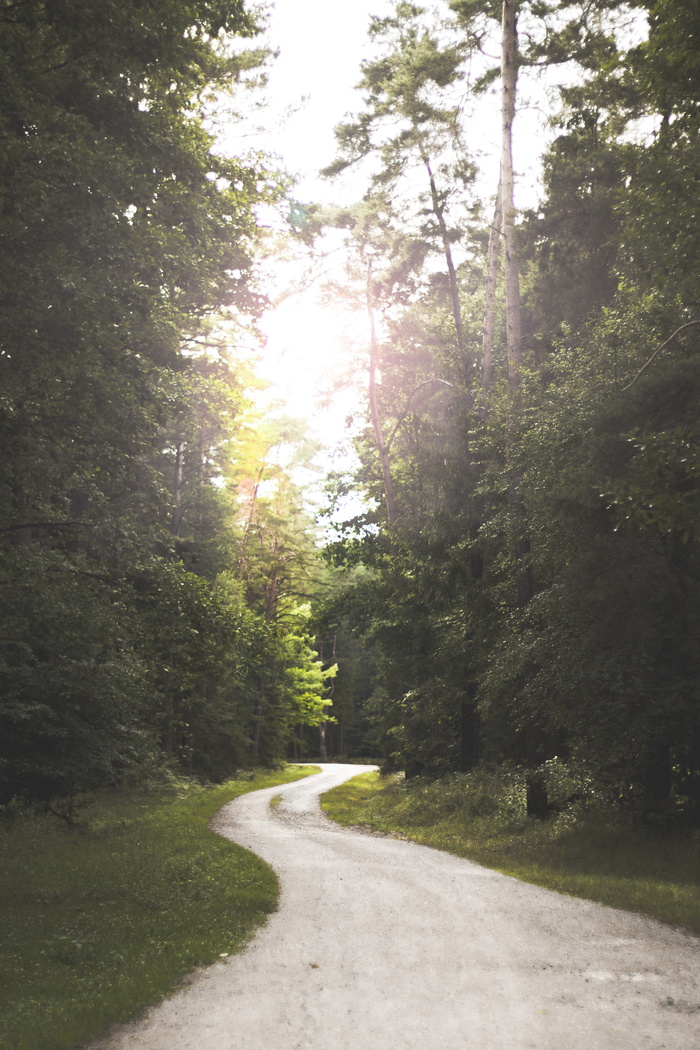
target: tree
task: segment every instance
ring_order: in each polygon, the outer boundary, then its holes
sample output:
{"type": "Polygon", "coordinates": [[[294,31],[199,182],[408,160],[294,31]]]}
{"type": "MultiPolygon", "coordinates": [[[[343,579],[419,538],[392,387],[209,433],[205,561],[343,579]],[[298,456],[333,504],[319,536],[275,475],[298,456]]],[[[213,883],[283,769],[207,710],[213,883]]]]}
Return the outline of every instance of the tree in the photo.
{"type": "Polygon", "coordinates": [[[303,627],[305,606],[320,590],[318,555],[314,530],[296,477],[302,468],[310,469],[316,449],[298,420],[282,417],[260,421],[243,436],[228,476],[237,493],[239,525],[235,556],[236,574],[245,594],[247,604],[258,618],[269,648],[258,669],[257,692],[252,727],[251,754],[254,759],[278,760],[284,755],[295,725],[322,725],[329,700],[321,702],[325,679],[332,676],[331,670],[322,674],[315,659],[310,632],[303,627]]]}
{"type": "Polygon", "coordinates": [[[399,192],[416,195],[415,181],[426,183],[426,190],[417,195],[416,262],[422,262],[427,252],[441,251],[446,268],[456,343],[461,355],[468,356],[453,248],[463,233],[450,220],[450,206],[464,207],[463,198],[475,174],[460,129],[459,107],[447,97],[454,88],[463,52],[457,45],[444,46],[425,24],[425,8],[400,1],[392,15],[385,18],[372,17],[369,37],[382,45],[382,52],[376,60],[365,62],[359,87],[365,94],[365,110],[353,120],[339,125],[335,131],[341,155],[324,173],[335,176],[349,166],[376,156],[380,167],[371,174],[367,201],[374,195],[384,201],[394,200],[399,192]]]}
{"type": "MultiPolygon", "coordinates": [[[[532,710],[557,743],[594,768],[599,783],[649,818],[696,811],[696,711],[692,696],[697,673],[684,639],[694,616],[695,555],[691,535],[679,526],[694,492],[694,443],[686,413],[697,396],[691,356],[695,338],[688,311],[666,285],[662,268],[656,281],[650,239],[645,243],[646,264],[630,253],[625,241],[652,214],[654,224],[664,212],[658,193],[665,181],[657,163],[653,180],[645,158],[656,153],[657,143],[623,144],[613,138],[641,108],[630,74],[648,45],[596,83],[567,91],[569,134],[556,141],[549,163],[548,196],[530,231],[538,237],[546,266],[527,276],[537,295],[551,297],[540,315],[540,370],[523,395],[531,421],[521,420],[513,447],[528,516],[538,586],[523,632],[504,636],[482,690],[482,703],[508,704],[522,726],[532,710]],[[584,206],[602,221],[590,226],[566,264],[576,266],[576,300],[552,296],[549,253],[557,253],[584,206]],[[662,360],[662,350],[674,345],[673,358],[662,360]],[[604,252],[588,251],[588,239],[604,252]]],[[[686,171],[686,157],[674,156],[674,170],[686,171]]],[[[676,214],[688,197],[681,191],[672,209],[676,214]]]]}
{"type": "MultiPolygon", "coordinates": [[[[504,178],[513,110],[514,72],[542,64],[566,66],[577,74],[560,92],[561,109],[552,115],[558,131],[545,159],[544,195],[540,207],[511,230],[524,260],[522,336],[514,341],[512,319],[521,298],[499,288],[493,250],[488,278],[494,305],[492,336],[486,331],[482,404],[474,406],[456,366],[454,340],[441,326],[428,270],[412,270],[410,294],[377,265],[374,301],[382,304],[382,381],[375,389],[391,461],[397,514],[390,536],[374,509],[346,525],[343,538],[329,552],[347,567],[363,561],[368,575],[344,596],[342,611],[377,652],[378,688],[372,704],[389,762],[410,772],[436,776],[465,763],[470,736],[463,723],[470,709],[480,715],[482,755],[537,764],[537,734],[545,734],[551,752],[585,765],[598,790],[647,821],[698,820],[698,759],[697,665],[692,640],[696,620],[697,348],[695,253],[681,229],[693,207],[695,92],[692,70],[696,15],[681,1],[650,5],[650,39],[627,53],[616,48],[615,19],[626,12],[558,5],[506,5],[504,178]],[[655,135],[632,137],[633,122],[644,114],[658,117],[655,135]],[[438,378],[453,385],[449,397],[425,400],[420,393],[438,378]],[[669,39],[677,40],[681,77],[664,58],[669,39]],[[514,13],[524,28],[517,50],[514,13]]],[[[467,41],[482,43],[503,6],[455,3],[467,41]]],[[[461,306],[467,329],[477,342],[482,299],[471,269],[462,266],[461,306]]],[[[357,444],[362,463],[354,481],[377,499],[379,474],[370,429],[357,444]]],[[[400,225],[388,196],[382,199],[381,231],[400,225]]],[[[499,195],[507,212],[509,189],[499,195]]]]}
{"type": "Polygon", "coordinates": [[[191,764],[192,724],[199,697],[228,674],[222,639],[236,634],[209,582],[222,567],[213,532],[220,505],[210,482],[239,397],[229,371],[185,352],[205,314],[225,306],[245,321],[262,306],[251,275],[258,237],[255,207],[279,198],[283,183],[258,158],[234,159],[216,153],[202,121],[213,93],[242,83],[262,54],[237,48],[236,38],[254,36],[258,25],[241,3],[172,2],[91,4],[56,2],[0,5],[0,42],[2,53],[0,279],[0,429],[5,453],[0,471],[0,536],[5,617],[3,623],[2,798],[18,792],[47,799],[129,776],[156,758],[159,740],[168,752],[191,764]]]}

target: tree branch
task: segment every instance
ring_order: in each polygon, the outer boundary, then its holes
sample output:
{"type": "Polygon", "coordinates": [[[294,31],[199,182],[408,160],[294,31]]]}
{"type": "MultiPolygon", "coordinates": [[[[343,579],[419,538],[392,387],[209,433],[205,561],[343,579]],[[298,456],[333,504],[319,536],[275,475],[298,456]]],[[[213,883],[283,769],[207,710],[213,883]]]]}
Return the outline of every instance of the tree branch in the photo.
{"type": "Polygon", "coordinates": [[[666,346],[678,335],[687,328],[700,324],[700,319],[696,319],[685,323],[679,327],[660,345],[628,384],[622,388],[621,392],[627,391],[641,376],[666,346]]]}
{"type": "Polygon", "coordinates": [[[33,522],[17,524],[0,528],[0,535],[25,529],[34,528],[58,529],[84,527],[90,524],[84,521],[62,522],[45,522],[33,522]]]}

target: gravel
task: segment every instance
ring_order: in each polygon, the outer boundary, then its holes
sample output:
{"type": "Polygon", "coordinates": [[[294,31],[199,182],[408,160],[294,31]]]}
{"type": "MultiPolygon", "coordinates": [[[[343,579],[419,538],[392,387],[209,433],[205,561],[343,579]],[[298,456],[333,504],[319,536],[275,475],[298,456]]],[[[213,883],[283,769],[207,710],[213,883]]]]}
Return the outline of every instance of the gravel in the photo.
{"type": "Polygon", "coordinates": [[[522,882],[445,853],[400,840],[362,833],[333,824],[319,811],[318,794],[371,767],[324,764],[322,773],[292,784],[247,794],[224,807],[211,824],[217,832],[254,851],[273,866],[283,886],[279,909],[243,952],[195,974],[188,984],[136,1023],[120,1027],[108,1039],[92,1044],[93,1050],[448,1050],[700,1050],[700,940],[640,916],[554,893],[522,882]],[[279,806],[269,807],[274,797],[283,796],[279,806]]]}

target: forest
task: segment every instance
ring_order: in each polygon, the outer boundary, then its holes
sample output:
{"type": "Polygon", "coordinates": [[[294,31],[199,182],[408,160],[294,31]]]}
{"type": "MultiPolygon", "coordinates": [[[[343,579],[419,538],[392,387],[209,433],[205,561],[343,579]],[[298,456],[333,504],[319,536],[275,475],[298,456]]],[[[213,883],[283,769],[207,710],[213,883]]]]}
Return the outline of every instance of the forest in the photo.
{"type": "Polygon", "coordinates": [[[337,153],[323,173],[338,190],[337,208],[296,201],[293,180],[263,153],[225,154],[217,145],[211,116],[225,93],[230,121],[243,116],[272,57],[258,43],[263,15],[240,0],[1,0],[0,359],[0,804],[39,803],[64,812],[81,792],[156,778],[164,768],[216,782],[243,768],[307,757],[363,757],[429,780],[478,768],[515,767],[527,772],[527,812],[536,819],[552,811],[552,782],[565,776],[571,797],[598,798],[653,826],[700,826],[700,422],[700,249],[695,231],[700,154],[700,10],[694,0],[502,0],[451,0],[430,7],[397,0],[390,14],[369,21],[369,55],[358,72],[358,107],[336,129],[337,153]],[[256,410],[253,351],[268,298],[259,265],[275,248],[269,215],[300,252],[323,254],[327,236],[343,236],[347,275],[325,294],[366,317],[366,355],[354,380],[363,388],[352,437],[355,466],[328,476],[327,528],[320,531],[294,469],[316,453],[297,420],[256,410]],[[483,127],[500,143],[495,183],[484,192],[483,127]],[[524,144],[516,124],[533,107],[544,115],[547,134],[524,144]],[[520,204],[523,182],[541,164],[536,203],[520,204]],[[344,197],[348,174],[365,189],[344,197]],[[348,493],[361,509],[343,521],[348,493]]]}

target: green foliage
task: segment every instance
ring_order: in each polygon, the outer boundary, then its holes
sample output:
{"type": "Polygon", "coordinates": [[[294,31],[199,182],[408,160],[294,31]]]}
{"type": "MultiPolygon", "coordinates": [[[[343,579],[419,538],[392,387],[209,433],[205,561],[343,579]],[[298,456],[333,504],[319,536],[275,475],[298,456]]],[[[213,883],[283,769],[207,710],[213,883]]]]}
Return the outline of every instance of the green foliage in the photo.
{"type": "Polygon", "coordinates": [[[337,668],[335,664],[324,670],[322,661],[314,658],[317,654],[309,646],[308,639],[295,635],[287,635],[285,639],[290,665],[287,670],[290,696],[295,706],[293,717],[295,724],[314,726],[326,721],[325,708],[330,705],[330,700],[324,696],[330,680],[336,677],[337,668]]]}
{"type": "Polygon", "coordinates": [[[2,610],[3,655],[0,672],[2,702],[0,712],[3,731],[3,755],[0,767],[0,798],[5,802],[16,793],[45,800],[102,784],[112,784],[154,760],[154,745],[147,728],[154,702],[149,694],[149,667],[131,625],[131,614],[122,595],[84,559],[77,559],[68,566],[58,553],[31,549],[5,564],[2,582],[5,597],[2,610]]]}
{"type": "MultiPolygon", "coordinates": [[[[356,443],[360,466],[353,478],[376,507],[342,527],[328,555],[343,566],[368,568],[338,605],[359,637],[377,652],[377,685],[367,705],[383,744],[386,769],[404,769],[409,779],[467,772],[477,760],[527,765],[556,806],[558,788],[547,772],[556,755],[584,766],[597,791],[638,823],[664,827],[696,826],[700,817],[700,732],[698,631],[698,405],[697,246],[694,241],[697,170],[696,8],[682,0],[649,3],[649,38],[626,52],[619,5],[597,4],[583,12],[551,4],[520,4],[520,65],[569,64],[557,107],[550,110],[555,135],[544,157],[542,201],[519,225],[523,260],[523,367],[516,384],[509,382],[502,289],[497,289],[494,379],[485,391],[474,392],[474,357],[456,352],[437,275],[415,254],[409,281],[377,280],[374,291],[385,316],[379,405],[390,445],[396,521],[385,528],[375,435],[368,429],[356,443]]],[[[425,48],[453,33],[410,5],[398,5],[395,14],[373,24],[373,36],[387,45],[380,58],[364,67],[367,105],[362,121],[342,127],[339,145],[349,161],[375,149],[392,192],[400,183],[386,151],[415,148],[413,135],[444,129],[438,79],[430,80],[425,48]],[[436,109],[414,128],[411,85],[436,109]],[[405,119],[388,131],[382,122],[391,114],[405,119]]],[[[484,280],[475,258],[456,270],[467,346],[479,346],[484,280]]],[[[449,80],[470,45],[483,44],[495,27],[497,6],[451,3],[464,33],[449,80]]],[[[381,230],[401,225],[403,204],[382,199],[381,230]]],[[[472,244],[486,244],[485,230],[471,230],[472,244]]],[[[375,247],[395,242],[366,238],[375,247]]]]}
{"type": "Polygon", "coordinates": [[[525,233],[524,257],[534,261],[534,272],[529,280],[526,266],[524,303],[526,314],[525,324],[542,355],[542,343],[561,333],[562,324],[569,330],[581,328],[594,312],[610,303],[617,289],[617,276],[614,269],[618,250],[620,217],[615,205],[621,197],[625,162],[631,151],[612,137],[596,109],[573,110],[566,120],[566,130],[552,143],[545,162],[545,200],[537,213],[528,217],[525,233]]]}
{"type": "Polygon", "coordinates": [[[509,383],[502,289],[497,288],[493,382],[477,390],[477,351],[483,335],[483,257],[489,235],[471,195],[476,170],[464,146],[462,87],[470,61],[477,93],[489,85],[486,45],[497,26],[498,5],[454,0],[445,18],[406,2],[370,24],[375,55],[362,67],[363,110],[338,128],[338,172],[353,164],[368,175],[366,195],[332,213],[285,204],[294,235],[308,240],[327,220],[350,233],[350,297],[374,312],[372,425],[357,437],[358,469],[338,482],[339,497],[354,489],[366,497],[366,510],[340,527],[327,555],[347,574],[339,585],[319,569],[314,528],[291,469],[310,468],[314,451],[293,419],[254,420],[245,402],[245,367],[227,357],[225,318],[252,327],[263,302],[254,280],[258,204],[280,200],[286,184],[260,159],[216,155],[202,121],[219,91],[253,78],[263,55],[236,45],[257,27],[241,3],[157,2],[111,4],[98,19],[86,4],[3,5],[0,20],[3,155],[0,161],[0,434],[5,452],[0,468],[0,686],[0,795],[63,801],[99,783],[119,784],[160,759],[205,778],[223,779],[247,759],[277,764],[309,729],[337,753],[383,747],[386,765],[423,778],[469,772],[480,759],[526,765],[555,798],[550,763],[559,755],[585,766],[599,791],[641,822],[672,826],[700,821],[700,718],[696,642],[700,609],[697,255],[697,11],[688,0],[648,0],[648,39],[625,52],[621,9],[605,0],[581,10],[547,2],[520,5],[520,69],[546,64],[565,68],[544,167],[543,200],[522,220],[524,367],[509,383]],[[330,587],[331,599],[315,619],[318,643],[301,609],[330,587]],[[389,473],[394,507],[385,525],[389,473]]]}
{"type": "Polygon", "coordinates": [[[325,726],[327,754],[346,760],[380,755],[376,730],[370,723],[370,702],[376,682],[376,657],[370,645],[362,642],[353,631],[345,612],[341,612],[346,603],[348,580],[346,574],[337,572],[332,573],[323,599],[316,610],[313,620],[320,655],[333,660],[338,670],[330,683],[329,696],[332,701],[333,720],[325,726]]]}
{"type": "MultiPolygon", "coordinates": [[[[246,469],[239,451],[247,366],[230,361],[230,320],[251,330],[264,303],[253,272],[261,238],[255,210],[282,199],[286,183],[260,156],[224,157],[205,128],[221,94],[253,83],[265,54],[241,44],[260,28],[241,0],[220,3],[207,0],[106,3],[96,15],[93,4],[60,2],[0,5],[0,84],[2,89],[0,185],[0,430],[4,453],[0,469],[0,685],[0,799],[31,798],[64,805],[80,791],[145,775],[160,760],[205,778],[221,780],[258,753],[272,764],[283,759],[289,733],[289,709],[308,700],[317,684],[289,682],[289,670],[300,662],[276,614],[290,553],[280,542],[286,506],[276,508],[276,552],[252,573],[245,573],[243,500],[232,481],[246,469]],[[261,679],[280,699],[261,742],[257,714],[261,679]],[[258,593],[268,571],[268,594],[258,593]]],[[[285,530],[310,564],[315,553],[298,513],[285,530]]],[[[278,488],[290,482],[280,467],[278,488]]]]}

